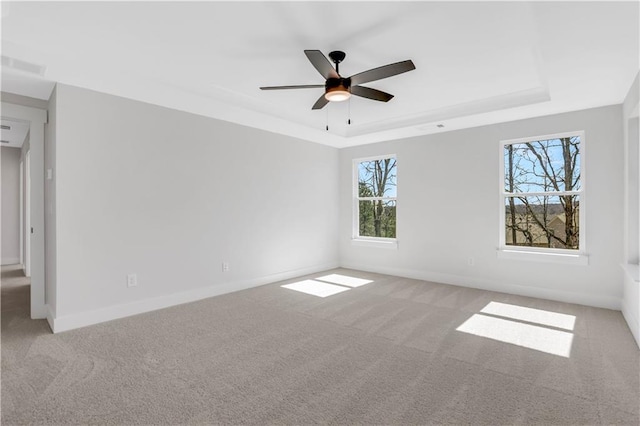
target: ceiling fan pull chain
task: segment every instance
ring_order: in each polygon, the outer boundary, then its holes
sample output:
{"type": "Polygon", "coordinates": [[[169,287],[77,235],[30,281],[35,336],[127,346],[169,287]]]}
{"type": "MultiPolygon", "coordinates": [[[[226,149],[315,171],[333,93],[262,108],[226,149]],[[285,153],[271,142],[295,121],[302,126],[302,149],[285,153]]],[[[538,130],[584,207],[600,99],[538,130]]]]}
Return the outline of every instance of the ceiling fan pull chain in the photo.
{"type": "Polygon", "coordinates": [[[347,124],[350,125],[351,125],[351,98],[349,98],[348,101],[348,119],[347,124]]]}
{"type": "Polygon", "coordinates": [[[330,130],[329,129],[329,108],[326,108],[326,131],[330,130]]]}

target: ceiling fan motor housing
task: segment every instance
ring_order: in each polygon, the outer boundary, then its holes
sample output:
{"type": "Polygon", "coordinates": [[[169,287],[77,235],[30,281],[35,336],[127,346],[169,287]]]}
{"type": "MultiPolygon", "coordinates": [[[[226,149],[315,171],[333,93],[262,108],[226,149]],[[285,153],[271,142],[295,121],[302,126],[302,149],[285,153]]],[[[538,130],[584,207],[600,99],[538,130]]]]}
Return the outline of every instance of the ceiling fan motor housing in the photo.
{"type": "Polygon", "coordinates": [[[349,98],[351,94],[351,78],[345,78],[339,77],[341,78],[330,78],[326,80],[325,87],[325,93],[324,97],[330,101],[343,101],[349,98]]]}
{"type": "Polygon", "coordinates": [[[327,79],[325,83],[325,87],[326,91],[344,90],[348,90],[351,86],[351,78],[344,78],[331,78],[327,79]]]}

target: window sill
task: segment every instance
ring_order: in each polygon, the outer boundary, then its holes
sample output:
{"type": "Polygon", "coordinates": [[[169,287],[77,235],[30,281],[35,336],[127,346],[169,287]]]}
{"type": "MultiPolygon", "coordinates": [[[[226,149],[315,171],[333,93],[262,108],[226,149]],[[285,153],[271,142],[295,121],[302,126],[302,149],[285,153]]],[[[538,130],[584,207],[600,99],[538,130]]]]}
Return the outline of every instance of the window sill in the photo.
{"type": "Polygon", "coordinates": [[[396,239],[388,240],[373,239],[357,238],[353,238],[351,241],[352,245],[366,247],[370,247],[390,249],[397,250],[398,244],[396,239]]]}
{"type": "Polygon", "coordinates": [[[555,253],[549,252],[528,251],[524,250],[502,249],[497,249],[497,257],[500,259],[519,260],[548,263],[579,265],[585,266],[589,264],[589,259],[588,255],[582,254],[555,253]]]}

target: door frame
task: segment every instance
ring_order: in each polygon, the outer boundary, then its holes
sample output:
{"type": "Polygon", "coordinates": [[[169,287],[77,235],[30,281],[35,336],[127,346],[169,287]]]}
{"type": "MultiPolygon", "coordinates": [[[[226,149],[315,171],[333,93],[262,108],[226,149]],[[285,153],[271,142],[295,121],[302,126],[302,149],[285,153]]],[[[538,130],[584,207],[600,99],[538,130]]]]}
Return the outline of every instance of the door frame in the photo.
{"type": "Polygon", "coordinates": [[[25,235],[25,239],[29,239],[30,247],[31,297],[30,310],[32,319],[43,319],[47,317],[48,310],[45,300],[45,239],[44,216],[44,125],[47,121],[47,110],[1,102],[1,118],[24,122],[29,124],[30,143],[30,168],[31,186],[30,203],[31,211],[29,217],[30,225],[33,229],[33,233],[25,235]]]}
{"type": "Polygon", "coordinates": [[[25,245],[25,249],[24,270],[25,276],[30,277],[31,275],[31,228],[32,230],[31,223],[31,150],[29,149],[25,155],[25,226],[24,226],[26,238],[25,245]]]}
{"type": "Polygon", "coordinates": [[[19,253],[19,262],[23,269],[25,268],[25,264],[24,255],[25,251],[24,242],[25,242],[24,237],[25,233],[24,232],[25,228],[24,224],[25,214],[24,210],[25,196],[25,184],[24,160],[22,159],[20,160],[19,169],[20,176],[19,185],[19,215],[20,213],[19,222],[20,230],[19,234],[20,238],[19,253]]]}

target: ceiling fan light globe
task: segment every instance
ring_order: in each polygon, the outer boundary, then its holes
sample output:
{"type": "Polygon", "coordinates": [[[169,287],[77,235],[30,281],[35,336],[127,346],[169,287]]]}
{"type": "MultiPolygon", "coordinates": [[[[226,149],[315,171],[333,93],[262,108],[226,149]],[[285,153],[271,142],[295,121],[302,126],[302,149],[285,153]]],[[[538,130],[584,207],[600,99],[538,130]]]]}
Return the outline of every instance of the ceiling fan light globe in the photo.
{"type": "Polygon", "coordinates": [[[334,90],[328,91],[325,93],[325,97],[328,101],[333,102],[339,102],[347,100],[351,95],[351,93],[347,90],[342,89],[344,90],[334,90]]]}

